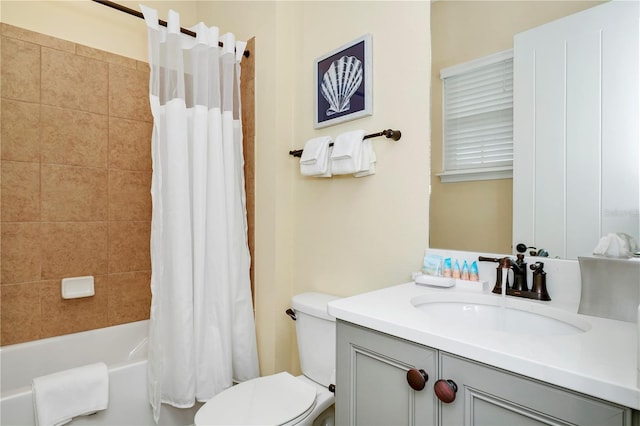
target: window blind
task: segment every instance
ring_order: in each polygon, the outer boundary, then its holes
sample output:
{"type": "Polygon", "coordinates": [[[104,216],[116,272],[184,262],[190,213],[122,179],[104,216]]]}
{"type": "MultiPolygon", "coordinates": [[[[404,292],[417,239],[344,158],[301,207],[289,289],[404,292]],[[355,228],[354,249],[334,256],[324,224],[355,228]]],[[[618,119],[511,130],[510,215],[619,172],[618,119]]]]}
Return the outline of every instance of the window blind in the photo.
{"type": "Polygon", "coordinates": [[[512,52],[496,55],[475,63],[443,70],[443,154],[444,158],[443,167],[445,173],[484,169],[512,169],[513,161],[513,63],[512,52]]]}

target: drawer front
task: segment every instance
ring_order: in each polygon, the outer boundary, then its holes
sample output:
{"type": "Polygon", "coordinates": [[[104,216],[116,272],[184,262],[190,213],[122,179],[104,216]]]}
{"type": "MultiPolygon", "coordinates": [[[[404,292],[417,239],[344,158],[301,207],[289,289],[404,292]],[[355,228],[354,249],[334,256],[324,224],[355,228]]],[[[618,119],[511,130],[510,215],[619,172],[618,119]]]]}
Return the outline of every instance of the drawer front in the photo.
{"type": "Polygon", "coordinates": [[[446,353],[440,353],[440,378],[452,380],[458,388],[455,400],[450,404],[441,403],[440,407],[442,424],[447,425],[590,425],[598,426],[607,425],[631,425],[631,410],[620,406],[511,373],[446,353]]]}

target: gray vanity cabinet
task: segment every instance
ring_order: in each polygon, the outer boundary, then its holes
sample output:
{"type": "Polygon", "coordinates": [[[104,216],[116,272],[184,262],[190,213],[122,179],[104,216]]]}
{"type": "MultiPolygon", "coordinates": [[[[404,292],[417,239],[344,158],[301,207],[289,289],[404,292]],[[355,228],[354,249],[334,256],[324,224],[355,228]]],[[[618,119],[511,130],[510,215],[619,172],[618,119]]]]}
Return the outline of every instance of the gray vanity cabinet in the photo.
{"type": "Polygon", "coordinates": [[[388,426],[395,425],[436,425],[436,399],[433,389],[433,381],[437,374],[437,351],[403,340],[344,322],[338,320],[337,333],[336,425],[388,426]],[[407,373],[410,369],[423,370],[428,376],[424,389],[417,391],[412,389],[407,381],[407,373]]]}
{"type": "Polygon", "coordinates": [[[519,425],[632,425],[632,410],[594,398],[476,362],[339,320],[337,330],[336,424],[340,426],[353,425],[398,425],[435,425],[452,426],[469,425],[504,426],[519,425]],[[449,403],[440,402],[434,391],[434,384],[440,379],[453,381],[457,389],[454,400],[449,403]],[[412,390],[407,381],[407,373],[409,369],[424,370],[429,377],[423,390],[412,390]]]}
{"type": "Polygon", "coordinates": [[[467,425],[590,425],[598,426],[609,425],[631,425],[631,410],[616,405],[498,369],[450,354],[441,352],[439,357],[440,377],[455,382],[458,388],[455,400],[448,404],[440,404],[440,412],[441,424],[454,426],[467,425]]]}

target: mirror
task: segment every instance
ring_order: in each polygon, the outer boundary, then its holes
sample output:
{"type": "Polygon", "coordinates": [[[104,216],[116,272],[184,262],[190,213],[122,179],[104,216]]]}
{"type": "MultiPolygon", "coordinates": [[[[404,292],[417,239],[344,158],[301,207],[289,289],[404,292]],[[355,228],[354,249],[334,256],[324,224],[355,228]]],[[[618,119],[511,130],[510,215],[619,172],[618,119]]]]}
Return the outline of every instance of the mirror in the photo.
{"type": "MultiPolygon", "coordinates": [[[[560,1],[548,2],[526,1],[444,1],[433,2],[431,8],[432,54],[432,77],[431,121],[432,125],[430,219],[430,247],[496,253],[514,253],[512,234],[513,221],[512,212],[514,201],[512,179],[442,184],[436,174],[442,170],[442,89],[439,73],[440,69],[468,61],[500,51],[513,48],[513,35],[595,6],[604,2],[584,1],[560,1]]],[[[638,206],[630,213],[635,215],[637,224],[638,206]]],[[[550,255],[554,257],[559,255],[551,250],[550,255]]],[[[612,196],[603,193],[604,198],[612,196]]]]}

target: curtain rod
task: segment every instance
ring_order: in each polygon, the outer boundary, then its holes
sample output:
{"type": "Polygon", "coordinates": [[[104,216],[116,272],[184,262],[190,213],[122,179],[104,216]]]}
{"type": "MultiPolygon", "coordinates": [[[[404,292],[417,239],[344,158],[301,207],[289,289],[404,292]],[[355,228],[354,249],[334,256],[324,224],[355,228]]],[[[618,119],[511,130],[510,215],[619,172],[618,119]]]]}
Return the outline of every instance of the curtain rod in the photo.
{"type": "MultiPolygon", "coordinates": [[[[401,137],[401,133],[400,130],[387,129],[377,133],[374,133],[363,136],[363,140],[366,139],[382,136],[392,139],[397,142],[401,137]]],[[[289,155],[296,157],[301,157],[303,152],[303,148],[299,150],[295,150],[289,151],[289,155]]],[[[334,144],[330,142],[329,146],[333,146],[334,144]]]]}
{"type": "MultiPolygon", "coordinates": [[[[128,14],[135,16],[139,18],[144,19],[144,15],[140,12],[117,3],[111,1],[105,0],[92,0],[92,1],[128,14]]],[[[196,33],[188,29],[180,27],[180,32],[187,35],[196,38],[196,33]]],[[[167,22],[159,18],[159,24],[167,28],[167,22]]],[[[246,58],[250,56],[250,52],[246,49],[243,54],[246,58]]],[[[218,41],[218,46],[223,47],[223,43],[218,41]]]]}

